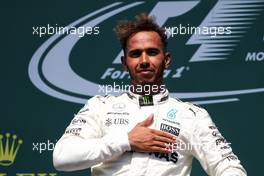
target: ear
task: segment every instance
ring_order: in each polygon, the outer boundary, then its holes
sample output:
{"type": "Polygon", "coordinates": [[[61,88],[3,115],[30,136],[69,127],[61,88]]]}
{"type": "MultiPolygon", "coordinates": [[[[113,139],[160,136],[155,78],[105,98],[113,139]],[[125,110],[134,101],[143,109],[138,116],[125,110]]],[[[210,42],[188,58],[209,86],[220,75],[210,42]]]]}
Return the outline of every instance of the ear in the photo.
{"type": "Polygon", "coordinates": [[[125,56],[121,56],[121,60],[124,71],[128,71],[127,66],[126,60],[125,56]]]}
{"type": "Polygon", "coordinates": [[[167,69],[169,66],[171,62],[171,56],[169,52],[166,52],[164,58],[165,63],[164,61],[165,65],[165,69],[167,69]]]}

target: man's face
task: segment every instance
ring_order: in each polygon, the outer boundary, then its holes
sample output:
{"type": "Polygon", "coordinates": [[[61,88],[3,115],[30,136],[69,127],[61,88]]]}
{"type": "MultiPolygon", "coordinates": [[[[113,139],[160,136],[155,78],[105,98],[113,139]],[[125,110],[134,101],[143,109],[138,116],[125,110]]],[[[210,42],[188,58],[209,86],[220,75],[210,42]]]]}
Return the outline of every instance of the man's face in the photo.
{"type": "Polygon", "coordinates": [[[163,45],[160,37],[157,32],[149,31],[144,31],[133,34],[128,40],[127,43],[127,47],[125,55],[125,58],[122,59],[123,65],[127,71],[129,71],[131,78],[131,83],[134,85],[142,85],[149,84],[154,85],[152,84],[161,85],[163,78],[163,71],[169,66],[170,60],[170,54],[168,53],[164,54],[163,49],[163,45]]]}

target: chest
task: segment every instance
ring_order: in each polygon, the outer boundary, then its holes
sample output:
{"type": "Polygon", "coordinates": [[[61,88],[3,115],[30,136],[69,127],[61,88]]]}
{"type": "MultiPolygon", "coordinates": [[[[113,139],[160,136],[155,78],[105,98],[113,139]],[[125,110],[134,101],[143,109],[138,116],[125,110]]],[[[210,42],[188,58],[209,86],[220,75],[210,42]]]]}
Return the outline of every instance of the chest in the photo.
{"type": "Polygon", "coordinates": [[[154,115],[153,123],[148,127],[150,128],[168,132],[176,136],[179,135],[182,118],[184,115],[175,107],[164,104],[152,106],[148,106],[140,107],[134,104],[126,104],[122,102],[117,102],[119,103],[114,103],[102,110],[102,112],[104,131],[106,134],[110,130],[126,131],[127,132],[131,130],[138,123],[143,121],[147,118],[152,114],[154,115]]]}

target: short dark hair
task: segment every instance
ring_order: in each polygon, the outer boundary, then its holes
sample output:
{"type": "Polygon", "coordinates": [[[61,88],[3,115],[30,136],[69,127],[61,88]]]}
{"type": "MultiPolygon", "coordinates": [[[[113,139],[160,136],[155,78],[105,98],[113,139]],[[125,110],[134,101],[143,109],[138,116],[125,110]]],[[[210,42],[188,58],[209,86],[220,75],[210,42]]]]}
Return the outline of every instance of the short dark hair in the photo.
{"type": "Polygon", "coordinates": [[[157,32],[160,37],[163,44],[163,48],[166,49],[167,45],[167,35],[165,34],[165,30],[156,23],[155,18],[154,16],[149,16],[144,13],[135,17],[135,21],[130,21],[124,20],[126,21],[120,21],[114,29],[114,30],[116,33],[119,41],[123,50],[126,52],[127,42],[127,41],[132,34],[143,31],[152,31],[157,32]]]}

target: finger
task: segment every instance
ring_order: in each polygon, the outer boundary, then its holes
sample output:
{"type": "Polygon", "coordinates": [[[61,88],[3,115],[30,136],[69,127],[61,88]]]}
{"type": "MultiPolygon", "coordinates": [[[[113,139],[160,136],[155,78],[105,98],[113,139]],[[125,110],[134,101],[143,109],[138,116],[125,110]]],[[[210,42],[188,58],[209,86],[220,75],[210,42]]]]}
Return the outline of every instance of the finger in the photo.
{"type": "Polygon", "coordinates": [[[143,121],[139,123],[138,124],[138,125],[147,127],[148,126],[153,122],[153,116],[155,115],[151,114],[148,118],[143,121]]]}
{"type": "Polygon", "coordinates": [[[166,138],[173,139],[171,140],[176,140],[176,136],[173,135],[169,133],[158,130],[152,129],[152,131],[151,129],[152,133],[156,134],[154,135],[162,136],[166,138]]]}
{"type": "Polygon", "coordinates": [[[169,149],[171,145],[168,143],[163,142],[159,141],[153,141],[152,146],[154,146],[164,148],[168,148],[169,149]]]}
{"type": "Polygon", "coordinates": [[[173,151],[171,149],[157,146],[152,146],[149,152],[153,152],[166,153],[170,153],[173,151]]]}
{"type": "Polygon", "coordinates": [[[161,136],[155,136],[154,139],[155,141],[159,141],[165,143],[175,143],[176,141],[177,140],[173,139],[161,136]]]}

